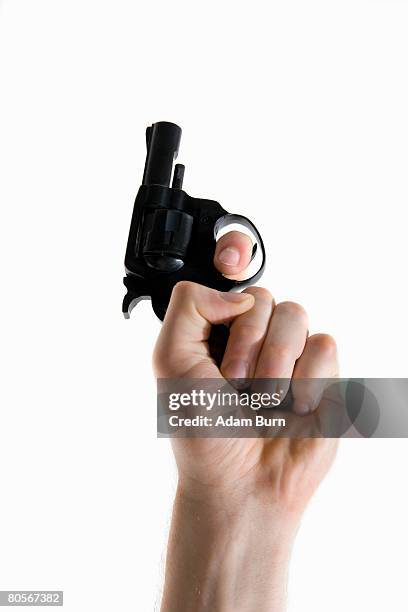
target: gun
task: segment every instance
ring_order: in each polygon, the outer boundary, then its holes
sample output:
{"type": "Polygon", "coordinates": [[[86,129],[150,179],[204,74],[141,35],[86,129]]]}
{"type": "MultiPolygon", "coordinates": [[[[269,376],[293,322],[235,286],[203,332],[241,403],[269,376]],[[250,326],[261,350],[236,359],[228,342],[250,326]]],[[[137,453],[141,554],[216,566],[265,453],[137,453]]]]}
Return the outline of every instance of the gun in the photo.
{"type": "Polygon", "coordinates": [[[173,165],[178,154],[182,131],[180,127],[170,122],[159,122],[146,129],[147,152],[142,184],[136,196],[131,222],[125,258],[126,275],[124,281],[127,292],[124,298],[122,309],[125,318],[129,318],[132,309],[141,299],[151,299],[153,310],[160,320],[164,318],[173,288],[180,280],[190,280],[221,291],[237,290],[256,282],[262,275],[265,265],[265,251],[261,236],[252,222],[242,215],[228,213],[217,201],[191,197],[182,189],[185,167],[181,164],[173,165]],[[252,254],[252,260],[259,248],[262,260],[258,271],[246,280],[234,280],[226,278],[214,267],[213,260],[217,236],[220,231],[230,224],[238,224],[249,229],[255,238],[252,254]]]}

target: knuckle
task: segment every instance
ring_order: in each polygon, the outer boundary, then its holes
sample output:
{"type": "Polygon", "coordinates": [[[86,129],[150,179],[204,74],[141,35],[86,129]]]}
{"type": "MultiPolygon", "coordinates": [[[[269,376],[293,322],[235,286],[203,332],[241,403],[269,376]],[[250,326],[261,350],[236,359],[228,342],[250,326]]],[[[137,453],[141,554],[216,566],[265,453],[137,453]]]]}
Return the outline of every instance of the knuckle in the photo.
{"type": "Polygon", "coordinates": [[[306,311],[303,306],[295,302],[285,301],[278,304],[276,308],[282,313],[296,318],[302,320],[303,323],[308,324],[308,316],[306,311]]]}
{"type": "Polygon", "coordinates": [[[283,344],[271,344],[268,351],[268,356],[270,360],[276,361],[282,363],[287,363],[295,360],[294,352],[291,347],[287,345],[283,344]]]}
{"type": "Polygon", "coordinates": [[[238,348],[242,347],[246,347],[251,343],[259,341],[264,337],[265,331],[261,328],[255,325],[248,323],[243,323],[237,324],[233,323],[230,329],[234,331],[233,332],[234,345],[238,348]]]}
{"type": "Polygon", "coordinates": [[[190,296],[194,294],[196,290],[196,284],[190,281],[183,280],[178,282],[173,289],[173,294],[177,297],[185,298],[190,296]]]}
{"type": "Polygon", "coordinates": [[[252,287],[244,292],[249,293],[253,295],[257,300],[264,301],[269,303],[273,303],[274,299],[270,291],[265,288],[261,287],[252,287]]]}
{"type": "Polygon", "coordinates": [[[310,336],[307,342],[313,349],[328,356],[335,356],[337,353],[337,345],[335,339],[329,334],[320,333],[310,336]]]}

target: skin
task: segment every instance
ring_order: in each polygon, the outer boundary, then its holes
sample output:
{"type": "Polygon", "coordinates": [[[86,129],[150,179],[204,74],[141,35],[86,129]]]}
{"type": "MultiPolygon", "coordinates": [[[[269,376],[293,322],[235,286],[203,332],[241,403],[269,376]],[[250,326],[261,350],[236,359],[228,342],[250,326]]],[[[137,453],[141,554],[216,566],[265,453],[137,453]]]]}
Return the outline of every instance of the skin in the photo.
{"type": "MultiPolygon", "coordinates": [[[[287,572],[291,549],[305,507],[332,464],[336,452],[337,440],[321,438],[231,439],[198,438],[190,439],[174,438],[172,442],[179,475],[168,548],[162,612],[282,612],[285,607],[287,572]]],[[[187,281],[176,285],[156,346],[153,360],[156,377],[229,378],[248,376],[258,378],[332,378],[338,375],[337,348],[332,336],[324,334],[308,335],[308,316],[301,306],[292,302],[276,303],[268,290],[257,287],[248,288],[242,294],[222,293],[187,281]],[[210,356],[207,342],[211,324],[230,322],[230,338],[219,370],[210,356]]],[[[252,245],[248,237],[235,231],[222,237],[217,245],[214,263],[221,273],[238,278],[249,264],[252,245]]],[[[294,410],[304,418],[313,418],[314,401],[295,403],[294,410]]]]}

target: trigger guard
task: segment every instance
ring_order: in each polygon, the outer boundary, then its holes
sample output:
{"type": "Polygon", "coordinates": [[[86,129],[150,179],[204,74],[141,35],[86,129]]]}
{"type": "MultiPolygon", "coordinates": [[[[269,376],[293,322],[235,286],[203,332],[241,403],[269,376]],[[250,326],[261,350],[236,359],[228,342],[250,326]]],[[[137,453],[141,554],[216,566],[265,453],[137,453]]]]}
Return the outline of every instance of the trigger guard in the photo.
{"type": "Polygon", "coordinates": [[[261,236],[255,225],[248,218],[238,214],[228,213],[218,219],[214,226],[214,237],[215,241],[220,230],[229,225],[236,223],[245,227],[253,233],[256,241],[252,249],[252,253],[250,261],[252,262],[257,252],[259,247],[261,251],[262,261],[260,267],[256,273],[247,279],[234,281],[234,286],[239,287],[245,287],[258,281],[264,272],[266,260],[266,256],[264,244],[261,236]]]}

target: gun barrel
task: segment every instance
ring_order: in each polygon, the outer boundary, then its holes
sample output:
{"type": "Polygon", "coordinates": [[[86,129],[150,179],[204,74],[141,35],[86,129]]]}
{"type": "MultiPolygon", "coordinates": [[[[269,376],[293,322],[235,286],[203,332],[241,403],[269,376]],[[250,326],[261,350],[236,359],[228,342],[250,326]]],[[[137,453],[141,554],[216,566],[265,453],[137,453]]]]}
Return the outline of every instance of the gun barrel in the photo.
{"type": "Polygon", "coordinates": [[[174,161],[178,153],[182,131],[180,127],[175,124],[168,122],[158,122],[149,127],[146,132],[147,148],[147,153],[143,179],[143,185],[149,185],[154,184],[168,187],[170,184],[174,161]]]}

